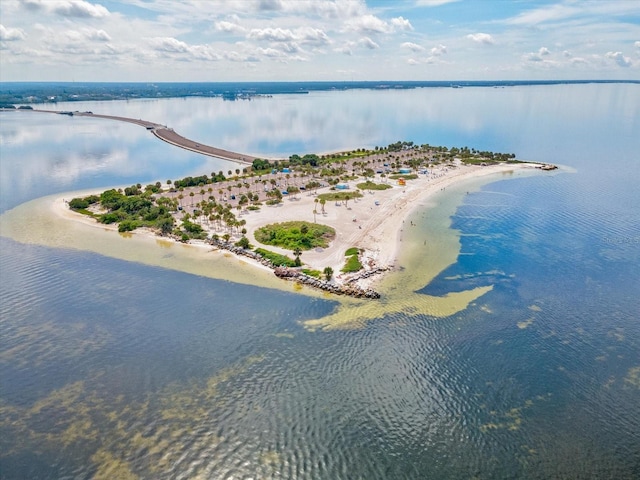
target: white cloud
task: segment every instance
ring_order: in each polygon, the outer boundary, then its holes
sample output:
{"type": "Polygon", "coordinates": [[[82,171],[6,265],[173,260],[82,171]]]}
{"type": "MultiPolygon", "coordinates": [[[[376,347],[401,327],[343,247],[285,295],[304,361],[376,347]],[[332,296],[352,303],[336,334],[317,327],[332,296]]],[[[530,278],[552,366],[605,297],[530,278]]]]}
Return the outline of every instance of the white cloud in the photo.
{"type": "Polygon", "coordinates": [[[415,43],[409,42],[405,42],[401,44],[401,48],[409,49],[410,50],[414,52],[418,52],[426,50],[425,49],[425,48],[415,43]]]}
{"type": "Polygon", "coordinates": [[[300,42],[306,44],[320,46],[330,43],[329,38],[323,30],[310,27],[302,27],[295,30],[279,28],[275,28],[253,29],[248,33],[247,38],[257,40],[276,42],[300,42]]]}
{"type": "MultiPolygon", "coordinates": [[[[544,62],[545,60],[543,57],[549,56],[551,52],[545,47],[541,47],[537,52],[532,52],[527,54],[523,56],[524,59],[531,62],[544,62]]],[[[568,52],[565,51],[565,56],[566,58],[568,52]]]]}
{"type": "Polygon", "coordinates": [[[23,0],[22,5],[29,10],[44,10],[62,16],[68,17],[91,18],[99,18],[109,16],[109,10],[100,4],[94,4],[81,0],[23,0]]]}
{"type": "Polygon", "coordinates": [[[83,32],[88,39],[95,41],[108,42],[112,40],[111,36],[103,30],[88,29],[83,32]]]}
{"type": "Polygon", "coordinates": [[[470,34],[465,37],[477,43],[488,45],[491,45],[495,43],[495,41],[491,35],[486,33],[477,33],[473,34],[470,34]]]}
{"type": "Polygon", "coordinates": [[[363,33],[391,33],[392,27],[382,20],[374,15],[368,14],[369,15],[360,16],[356,18],[350,19],[345,22],[347,29],[357,31],[363,33]]]}
{"type": "Polygon", "coordinates": [[[150,39],[150,45],[156,50],[164,52],[175,53],[186,53],[190,47],[184,42],[171,37],[157,37],[150,39]]]}
{"type": "Polygon", "coordinates": [[[411,24],[409,20],[405,19],[401,16],[400,17],[394,18],[391,19],[391,23],[396,29],[401,30],[409,31],[413,30],[413,26],[411,24]]]}
{"type": "Polygon", "coordinates": [[[27,37],[23,30],[16,28],[7,28],[3,26],[5,25],[0,24],[0,40],[5,41],[12,41],[23,40],[27,37]]]}
{"type": "Polygon", "coordinates": [[[268,57],[275,58],[281,58],[286,56],[286,55],[283,51],[277,50],[273,48],[258,48],[258,52],[263,55],[268,57]]]}
{"type": "Polygon", "coordinates": [[[411,31],[414,29],[409,20],[401,16],[393,18],[388,22],[385,21],[371,14],[367,14],[348,19],[345,22],[345,26],[347,30],[350,30],[365,34],[389,34],[398,31],[411,31]]]}
{"type": "Polygon", "coordinates": [[[352,48],[354,46],[350,43],[336,48],[332,51],[346,55],[351,56],[353,55],[353,51],[352,48]]]}
{"type": "Polygon", "coordinates": [[[440,44],[430,50],[431,55],[434,56],[440,56],[447,53],[447,47],[444,45],[440,44]]]}
{"type": "Polygon", "coordinates": [[[410,65],[443,65],[443,70],[433,69],[437,77],[499,78],[576,78],[584,74],[589,78],[637,78],[640,67],[640,38],[634,18],[640,16],[640,2],[629,0],[550,0],[546,2],[514,1],[506,16],[499,0],[487,0],[486,14],[479,18],[459,0],[375,0],[167,0],[0,0],[0,76],[8,81],[69,78],[70,64],[76,80],[179,80],[187,62],[193,62],[192,76],[200,80],[213,78],[247,80],[264,78],[286,80],[328,78],[347,64],[361,79],[378,76],[380,65],[396,65],[391,74],[398,79],[415,79],[420,73],[410,65]],[[215,60],[223,62],[213,76],[203,63],[215,60]],[[251,70],[258,62],[270,63],[274,69],[251,70]],[[294,63],[298,60],[309,62],[302,68],[294,63]],[[455,62],[446,61],[455,51],[455,62]],[[292,62],[285,70],[279,63],[292,62]]]}
{"type": "Polygon", "coordinates": [[[630,58],[625,56],[621,52],[617,51],[619,52],[607,52],[605,56],[610,59],[614,60],[620,67],[629,67],[633,64],[630,58]]]}
{"type": "Polygon", "coordinates": [[[450,3],[454,3],[460,0],[417,0],[415,5],[422,6],[431,7],[435,7],[450,3]]]}
{"type": "Polygon", "coordinates": [[[220,21],[215,23],[216,30],[226,33],[239,34],[245,34],[247,29],[238,24],[226,21],[220,21]]]}
{"type": "Polygon", "coordinates": [[[76,17],[94,17],[98,18],[108,16],[109,12],[106,8],[99,4],[93,4],[80,0],[64,0],[62,1],[54,2],[51,8],[57,15],[76,17]]]}
{"type": "Polygon", "coordinates": [[[155,37],[148,40],[152,49],[163,54],[176,55],[178,59],[185,60],[217,61],[222,58],[211,46],[205,45],[190,45],[185,42],[176,39],[172,37],[155,37]]]}
{"type": "Polygon", "coordinates": [[[538,53],[532,52],[523,56],[524,59],[530,62],[543,62],[544,60],[538,53]]]}
{"type": "Polygon", "coordinates": [[[556,4],[527,11],[507,20],[506,23],[513,25],[535,25],[546,22],[568,18],[576,14],[579,10],[576,8],[561,4],[556,4]]]}
{"type": "Polygon", "coordinates": [[[365,37],[360,40],[359,40],[358,44],[366,48],[371,50],[380,48],[379,47],[379,45],[370,38],[369,37],[365,37]]]}

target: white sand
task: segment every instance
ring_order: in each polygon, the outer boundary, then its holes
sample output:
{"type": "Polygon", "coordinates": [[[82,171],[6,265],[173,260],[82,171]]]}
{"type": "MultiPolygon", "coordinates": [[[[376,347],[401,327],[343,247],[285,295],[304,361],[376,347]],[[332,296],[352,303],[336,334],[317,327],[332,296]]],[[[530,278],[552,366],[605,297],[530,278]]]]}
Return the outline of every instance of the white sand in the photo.
{"type": "MultiPolygon", "coordinates": [[[[364,191],[362,198],[348,201],[348,207],[341,203],[327,202],[325,206],[325,214],[320,213],[322,207],[314,202],[315,196],[309,193],[303,193],[295,198],[285,198],[280,206],[265,206],[259,211],[245,213],[240,217],[246,221],[247,237],[254,243],[253,230],[271,223],[297,220],[314,221],[313,209],[317,209],[316,222],[333,227],[336,231],[336,237],[329,247],[321,251],[305,251],[300,257],[304,264],[321,271],[327,266],[333,268],[338,281],[347,279],[339,273],[345,262],[345,251],[353,246],[363,249],[362,262],[366,269],[378,267],[393,267],[399,250],[399,238],[404,222],[412,211],[419,205],[429,201],[433,196],[454,183],[467,179],[511,171],[523,168],[535,168],[529,164],[508,164],[510,165],[441,167],[430,170],[430,175],[420,175],[418,179],[407,181],[407,186],[399,186],[396,181],[388,181],[393,188],[380,191],[364,191]]],[[[268,249],[292,256],[291,252],[269,246],[268,249]]],[[[351,184],[351,191],[357,191],[355,184],[360,181],[351,184]]],[[[326,187],[318,193],[327,192],[326,187]]]]}
{"type": "MultiPolygon", "coordinates": [[[[282,203],[276,206],[264,206],[258,211],[246,211],[238,217],[246,221],[247,236],[253,244],[257,244],[253,234],[256,229],[267,224],[295,220],[314,221],[313,209],[317,211],[315,218],[317,222],[333,227],[336,231],[336,238],[328,248],[303,252],[301,261],[310,268],[322,271],[327,265],[334,269],[336,282],[343,282],[350,277],[340,273],[345,261],[345,251],[352,247],[357,247],[364,251],[361,260],[366,270],[378,267],[393,268],[399,249],[399,237],[405,221],[413,209],[427,202],[435,195],[453,184],[467,179],[502,173],[524,168],[531,169],[536,167],[530,164],[508,164],[510,165],[439,167],[432,169],[428,175],[421,174],[418,179],[408,180],[406,186],[399,186],[397,181],[387,180],[393,188],[380,191],[365,191],[362,198],[349,200],[347,207],[343,202],[325,202],[325,214],[321,214],[321,205],[314,202],[316,196],[309,192],[302,192],[294,197],[285,197],[282,203]]],[[[70,211],[63,198],[57,198],[51,207],[58,216],[105,230],[117,231],[117,225],[101,225],[86,216],[70,211]]],[[[292,256],[290,251],[268,245],[268,249],[292,256]]],[[[377,277],[359,281],[361,286],[369,286],[377,277]]],[[[202,242],[193,242],[194,246],[211,250],[210,246],[202,242]]],[[[135,232],[144,235],[154,235],[150,230],[142,229],[135,232]]],[[[356,182],[352,182],[350,191],[357,191],[356,182]]],[[[317,193],[328,192],[328,188],[319,189],[317,193]]],[[[265,267],[255,263],[260,269],[265,267]]],[[[382,181],[377,177],[376,182],[382,181]]]]}

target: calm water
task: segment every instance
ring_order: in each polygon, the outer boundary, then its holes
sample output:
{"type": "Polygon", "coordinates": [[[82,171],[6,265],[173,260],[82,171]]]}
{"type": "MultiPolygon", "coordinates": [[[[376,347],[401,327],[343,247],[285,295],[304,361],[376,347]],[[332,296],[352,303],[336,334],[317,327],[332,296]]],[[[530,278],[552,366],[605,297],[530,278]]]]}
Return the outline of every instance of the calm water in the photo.
{"type": "MultiPolygon", "coordinates": [[[[419,307],[374,318],[358,329],[310,332],[302,322],[326,316],[334,310],[335,302],[206,278],[68,249],[22,243],[0,236],[0,478],[307,478],[311,479],[536,478],[638,478],[640,474],[640,206],[640,87],[636,85],[578,85],[562,86],[328,92],[243,102],[200,99],[75,104],[58,108],[127,115],[165,123],[186,136],[226,148],[267,156],[387,144],[399,140],[516,152],[518,157],[567,165],[563,173],[497,180],[477,190],[445,192],[440,201],[459,203],[451,222],[461,241],[459,258],[418,293],[438,296],[486,285],[494,288],[461,312],[442,319],[423,314],[419,307]]],[[[0,114],[0,213],[40,196],[73,190],[153,181],[233,168],[233,164],[200,157],[159,142],[140,127],[92,119],[13,112],[0,114]]],[[[400,264],[414,275],[411,258],[431,236],[438,211],[423,209],[413,215],[415,225],[403,238],[407,251],[400,264]]]]}

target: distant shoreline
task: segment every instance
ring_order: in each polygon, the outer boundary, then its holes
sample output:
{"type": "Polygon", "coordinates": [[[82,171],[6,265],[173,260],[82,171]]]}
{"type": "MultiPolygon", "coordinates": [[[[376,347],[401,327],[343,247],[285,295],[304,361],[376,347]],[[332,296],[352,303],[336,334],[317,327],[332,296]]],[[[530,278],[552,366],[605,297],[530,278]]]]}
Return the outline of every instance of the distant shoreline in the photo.
{"type": "Polygon", "coordinates": [[[68,102],[125,100],[151,98],[155,99],[191,97],[220,98],[227,100],[250,100],[254,97],[292,94],[303,94],[318,91],[338,91],[358,89],[383,90],[426,88],[503,88],[510,87],[597,84],[640,84],[640,80],[491,80],[483,81],[461,80],[429,81],[404,81],[381,80],[375,81],[268,82],[161,82],[157,83],[141,82],[0,82],[0,107],[16,104],[50,104],[68,102]]]}

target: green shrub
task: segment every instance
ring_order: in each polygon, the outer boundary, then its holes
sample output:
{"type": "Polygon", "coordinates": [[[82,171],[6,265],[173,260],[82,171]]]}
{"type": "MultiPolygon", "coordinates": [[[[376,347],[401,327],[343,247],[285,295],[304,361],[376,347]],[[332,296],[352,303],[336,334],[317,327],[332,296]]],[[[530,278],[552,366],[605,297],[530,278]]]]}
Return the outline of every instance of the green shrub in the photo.
{"type": "Polygon", "coordinates": [[[316,278],[320,278],[321,274],[322,273],[318,270],[306,269],[302,269],[302,272],[307,275],[316,278]]]}
{"type": "Polygon", "coordinates": [[[282,265],[290,267],[295,267],[295,260],[283,255],[270,251],[260,248],[258,248],[254,251],[263,257],[271,261],[275,265],[280,266],[282,265]]]}
{"type": "Polygon", "coordinates": [[[234,245],[244,249],[252,248],[251,247],[250,243],[246,236],[243,235],[240,239],[240,240],[235,243],[236,244],[234,245]]]}
{"type": "Polygon", "coordinates": [[[356,187],[362,190],[384,190],[388,189],[393,188],[391,185],[385,184],[379,184],[369,181],[366,182],[357,184],[356,187]]]}
{"type": "Polygon", "coordinates": [[[326,248],[331,240],[335,237],[335,230],[329,226],[301,221],[293,221],[267,225],[256,230],[255,237],[258,242],[268,245],[279,246],[287,249],[294,250],[298,248],[303,251],[318,247],[326,248]]]}
{"type": "Polygon", "coordinates": [[[141,227],[140,222],[133,220],[128,219],[121,221],[118,226],[118,231],[121,232],[127,232],[132,231],[139,227],[140,225],[141,227]]]}
{"type": "Polygon", "coordinates": [[[396,180],[400,178],[402,178],[406,180],[413,180],[418,178],[418,174],[392,174],[394,175],[389,175],[389,178],[392,179],[396,180]]]}
{"type": "Polygon", "coordinates": [[[356,247],[351,247],[345,252],[345,256],[359,255],[359,249],[356,247]]]}
{"type": "Polygon", "coordinates": [[[356,272],[362,269],[362,265],[359,260],[358,255],[351,255],[347,260],[344,267],[343,267],[341,271],[345,273],[349,273],[356,272]]]}
{"type": "Polygon", "coordinates": [[[322,200],[323,199],[327,201],[342,201],[347,199],[351,200],[355,198],[361,198],[362,194],[357,191],[342,191],[334,193],[325,193],[318,195],[318,199],[322,200]]]}
{"type": "Polygon", "coordinates": [[[99,197],[95,195],[81,198],[75,198],[69,201],[69,208],[76,210],[87,209],[90,205],[99,201],[99,197]]]}

